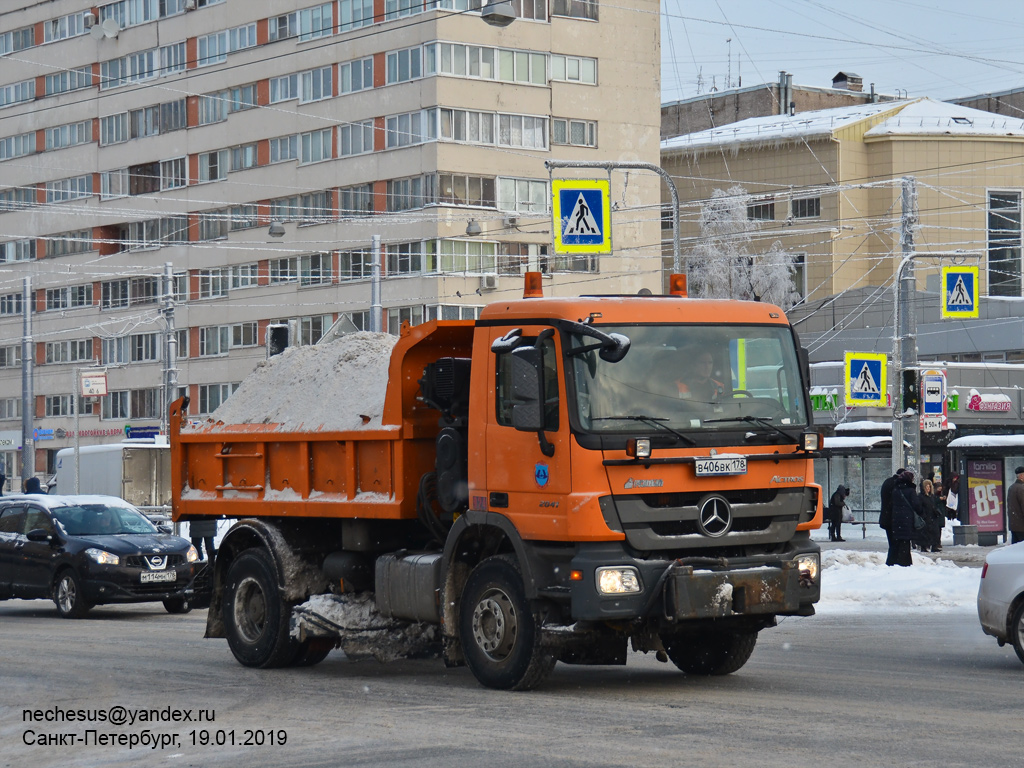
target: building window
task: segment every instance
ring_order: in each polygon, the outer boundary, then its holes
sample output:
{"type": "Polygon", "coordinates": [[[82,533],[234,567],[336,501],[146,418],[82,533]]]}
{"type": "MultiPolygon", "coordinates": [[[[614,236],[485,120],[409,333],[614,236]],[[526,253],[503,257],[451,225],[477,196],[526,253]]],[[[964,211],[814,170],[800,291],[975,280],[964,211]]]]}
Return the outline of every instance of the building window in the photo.
{"type": "Polygon", "coordinates": [[[333,68],[328,66],[301,73],[300,91],[299,95],[300,103],[306,103],[331,98],[333,94],[332,77],[333,68]]]}
{"type": "Polygon", "coordinates": [[[129,302],[129,290],[128,279],[105,282],[101,284],[101,309],[110,309],[127,307],[129,302]]]}
{"type": "Polygon", "coordinates": [[[372,251],[367,249],[339,252],[339,279],[343,281],[353,280],[368,279],[372,276],[372,251]]]}
{"type": "Polygon", "coordinates": [[[274,259],[270,261],[270,284],[277,284],[297,281],[297,261],[296,257],[288,257],[290,258],[274,259]]]}
{"type": "Polygon", "coordinates": [[[199,37],[197,41],[198,45],[198,50],[196,66],[201,67],[226,61],[229,49],[228,30],[223,30],[215,33],[199,37]]]}
{"type": "Polygon", "coordinates": [[[512,0],[513,9],[516,16],[521,19],[540,21],[547,21],[547,5],[546,0],[512,0]]]}
{"type": "Polygon", "coordinates": [[[206,212],[199,215],[199,239],[202,241],[207,241],[219,239],[227,237],[229,230],[229,214],[224,210],[218,211],[206,212]]]}
{"type": "Polygon", "coordinates": [[[146,333],[142,334],[133,334],[130,338],[130,352],[131,356],[130,361],[136,363],[156,362],[160,361],[160,350],[159,337],[157,333],[146,333]]]}
{"type": "Polygon", "coordinates": [[[424,68],[427,74],[438,74],[539,85],[547,84],[547,56],[543,53],[511,49],[503,49],[443,42],[424,45],[424,68]]]}
{"type": "Polygon", "coordinates": [[[228,165],[228,150],[221,150],[212,152],[199,154],[199,182],[205,182],[222,180],[226,177],[228,165]]]}
{"type": "Polygon", "coordinates": [[[300,224],[306,225],[311,224],[323,223],[334,219],[334,212],[332,204],[332,195],[330,191],[321,191],[321,192],[302,194],[299,199],[299,205],[298,216],[300,224]]]}
{"type": "Polygon", "coordinates": [[[199,357],[214,356],[223,356],[229,352],[231,328],[226,326],[219,326],[203,327],[199,329],[199,357]]]}
{"type": "Polygon", "coordinates": [[[198,393],[198,408],[200,414],[211,414],[236,391],[239,385],[236,383],[218,384],[200,385],[198,393]]]}
{"type": "Polygon", "coordinates": [[[29,26],[11,31],[0,33],[0,56],[33,47],[35,43],[33,26],[29,26]]]}
{"type": "Polygon", "coordinates": [[[130,178],[129,169],[125,168],[101,172],[100,179],[100,200],[106,200],[129,195],[130,185],[130,178]]]}
{"type": "Polygon", "coordinates": [[[793,291],[802,299],[807,296],[806,253],[797,253],[793,255],[792,263],[794,268],[792,275],[793,291]]]}
{"type": "Polygon", "coordinates": [[[43,28],[44,38],[43,42],[47,43],[85,34],[87,30],[84,25],[85,12],[83,11],[45,21],[43,28]]]}
{"type": "Polygon", "coordinates": [[[791,202],[791,214],[794,219],[816,218],[820,217],[820,197],[793,199],[791,202]]]}
{"type": "Polygon", "coordinates": [[[551,54],[551,80],[556,81],[585,83],[583,84],[597,84],[597,62],[595,58],[569,56],[551,54]]]}
{"type": "Polygon", "coordinates": [[[597,0],[552,0],[551,11],[552,15],[595,20],[598,20],[598,4],[597,0]]]}
{"type": "Polygon", "coordinates": [[[775,219],[775,204],[774,199],[768,198],[756,199],[747,205],[747,220],[772,221],[775,219]]]}
{"type": "Polygon", "coordinates": [[[424,139],[423,122],[423,111],[418,111],[399,115],[386,117],[386,148],[397,148],[422,143],[424,139]]]}
{"type": "Polygon", "coordinates": [[[423,272],[424,254],[424,244],[420,242],[399,244],[389,244],[386,248],[386,259],[387,271],[388,275],[403,274],[417,274],[423,272]]]}
{"type": "Polygon", "coordinates": [[[385,19],[390,20],[411,15],[422,12],[424,7],[423,0],[385,0],[385,19]]]}
{"type": "Polygon", "coordinates": [[[254,205],[241,205],[230,208],[230,230],[235,231],[254,228],[259,224],[257,212],[257,207],[254,205]]]}
{"type": "Polygon", "coordinates": [[[340,156],[347,156],[371,152],[373,151],[373,138],[374,124],[372,120],[344,125],[340,126],[340,156]]]}
{"type": "Polygon", "coordinates": [[[77,177],[50,182],[46,182],[46,203],[58,203],[92,196],[92,176],[90,174],[77,177]]]}
{"type": "Polygon", "coordinates": [[[592,147],[597,147],[597,123],[593,121],[552,118],[551,123],[552,128],[551,135],[552,144],[592,147]]]}
{"type": "Polygon", "coordinates": [[[128,118],[128,113],[120,113],[100,118],[100,146],[106,146],[127,141],[130,137],[128,118]]]}
{"type": "Polygon", "coordinates": [[[317,343],[330,328],[333,323],[332,315],[326,314],[299,318],[299,343],[302,345],[312,345],[317,343]]]}
{"type": "Polygon", "coordinates": [[[49,364],[88,361],[92,359],[92,339],[51,342],[45,343],[45,362],[49,364]]]}
{"type": "Polygon", "coordinates": [[[35,99],[35,79],[26,81],[0,86],[0,107],[3,107],[35,99]]]}
{"type": "Polygon", "coordinates": [[[293,161],[298,159],[298,136],[296,135],[274,138],[269,140],[270,150],[270,162],[275,163],[289,161],[293,161]]]}
{"type": "Polygon", "coordinates": [[[439,173],[438,178],[438,187],[437,202],[456,205],[469,205],[495,208],[495,178],[457,174],[439,173]]]}
{"type": "MultiPolygon", "coordinates": [[[[20,419],[22,412],[20,398],[0,398],[0,419],[9,420],[20,419]]],[[[10,467],[14,464],[7,464],[6,466],[10,467]]]]}
{"type": "Polygon", "coordinates": [[[161,408],[161,389],[150,389],[115,391],[109,392],[107,397],[102,398],[101,413],[101,419],[107,420],[114,419],[118,420],[137,419],[158,419],[161,408]]]}
{"type": "Polygon", "coordinates": [[[331,35],[333,30],[333,3],[325,3],[298,11],[298,33],[300,42],[331,35]]]}
{"type": "Polygon", "coordinates": [[[991,296],[1022,296],[1022,235],[1021,192],[988,192],[988,291],[991,296]]]}
{"type": "Polygon", "coordinates": [[[230,267],[230,289],[235,289],[258,286],[258,263],[250,263],[230,267]]]}
{"type": "Polygon", "coordinates": [[[14,241],[0,242],[0,263],[11,263],[25,261],[30,261],[36,258],[36,239],[23,239],[14,241]]]}
{"type": "Polygon", "coordinates": [[[0,295],[0,315],[18,315],[22,314],[22,301],[23,297],[21,293],[14,293],[12,294],[0,295]]]}
{"type": "MultiPolygon", "coordinates": [[[[54,257],[87,252],[93,250],[93,243],[91,230],[82,230],[74,232],[70,232],[49,236],[46,241],[46,257],[54,257]]],[[[91,284],[89,288],[91,293],[91,284]]]]}
{"type": "Polygon", "coordinates": [[[199,114],[198,119],[199,125],[206,125],[226,120],[228,112],[228,98],[227,91],[201,95],[199,98],[199,114]]]}
{"type": "Polygon", "coordinates": [[[270,204],[270,220],[287,221],[295,220],[299,214],[299,199],[297,195],[292,197],[273,199],[270,204]]]}
{"type": "Polygon", "coordinates": [[[53,417],[72,416],[71,396],[67,395],[48,396],[44,397],[44,415],[48,417],[53,417]]]}
{"type": "Polygon", "coordinates": [[[45,295],[46,311],[73,309],[92,306],[92,284],[81,285],[50,289],[46,290],[45,295]]]}
{"type": "Polygon", "coordinates": [[[0,211],[14,211],[32,207],[36,205],[35,187],[20,187],[0,190],[0,211]]]}
{"type": "Polygon", "coordinates": [[[45,130],[45,150],[53,150],[92,142],[92,122],[90,120],[53,127],[45,130]]]}
{"type": "Polygon", "coordinates": [[[0,138],[0,161],[12,159],[28,155],[34,153],[36,145],[34,132],[2,138],[0,138]]]}
{"type": "Polygon", "coordinates": [[[340,212],[342,216],[366,216],[373,213],[373,188],[371,184],[363,184],[339,189],[340,203],[340,212]]]}
{"type": "Polygon", "coordinates": [[[491,242],[442,239],[439,243],[437,254],[437,271],[447,273],[455,272],[468,273],[496,273],[496,263],[497,243],[491,242]]]}
{"type": "Polygon", "coordinates": [[[332,256],[328,253],[317,253],[298,257],[299,285],[306,286],[328,284],[332,283],[332,256]]]}
{"type": "Polygon", "coordinates": [[[321,130],[300,134],[301,149],[300,162],[305,163],[311,163],[331,159],[333,152],[333,128],[327,128],[321,130]]]}
{"type": "Polygon", "coordinates": [[[433,179],[431,177],[417,176],[412,178],[388,180],[386,190],[387,208],[389,212],[395,212],[423,207],[426,203],[431,202],[430,190],[426,189],[425,181],[433,179]]]}
{"type": "Polygon", "coordinates": [[[345,94],[359,91],[373,87],[373,57],[358,60],[344,63],[340,65],[340,93],[345,94]]]}
{"type": "Polygon", "coordinates": [[[227,295],[229,281],[228,272],[226,269],[201,270],[198,276],[199,287],[198,292],[198,299],[220,298],[227,295]]]}
{"type": "Polygon", "coordinates": [[[231,171],[235,172],[253,168],[257,166],[257,144],[253,143],[232,148],[231,151],[231,171]]]}
{"type": "Polygon", "coordinates": [[[387,65],[387,84],[394,84],[420,78],[422,74],[421,64],[422,50],[420,46],[389,52],[386,57],[387,65]]]}
{"type": "Polygon", "coordinates": [[[364,26],[373,25],[373,0],[340,0],[339,28],[341,32],[364,26]]]}
{"type": "Polygon", "coordinates": [[[187,185],[187,158],[183,157],[160,162],[160,186],[161,190],[165,190],[183,187],[187,185]]]}
{"type": "Polygon", "coordinates": [[[401,327],[403,323],[407,323],[411,326],[420,325],[424,320],[424,307],[421,305],[407,307],[389,308],[387,317],[388,333],[394,335],[399,335],[401,331],[401,327]]]}
{"type": "Polygon", "coordinates": [[[258,331],[258,324],[255,322],[247,322],[231,325],[231,348],[259,346],[258,331]]]}
{"type": "Polygon", "coordinates": [[[529,271],[542,271],[542,266],[547,264],[547,246],[527,243],[514,243],[504,242],[499,245],[499,252],[497,258],[497,273],[501,275],[522,275],[529,271]]]}
{"type": "Polygon", "coordinates": [[[501,210],[540,213],[546,212],[548,205],[547,181],[524,179],[499,178],[497,207],[501,210]]]}
{"type": "Polygon", "coordinates": [[[93,86],[91,64],[80,67],[66,70],[53,74],[44,76],[44,96],[50,96],[85,88],[93,86]]]}
{"type": "Polygon", "coordinates": [[[0,346],[0,368],[7,368],[20,367],[21,363],[21,349],[20,345],[11,345],[7,346],[0,346]]]}
{"type": "Polygon", "coordinates": [[[299,98],[299,77],[297,73],[292,74],[279,77],[271,78],[270,83],[270,104],[279,103],[288,100],[299,98]]]}

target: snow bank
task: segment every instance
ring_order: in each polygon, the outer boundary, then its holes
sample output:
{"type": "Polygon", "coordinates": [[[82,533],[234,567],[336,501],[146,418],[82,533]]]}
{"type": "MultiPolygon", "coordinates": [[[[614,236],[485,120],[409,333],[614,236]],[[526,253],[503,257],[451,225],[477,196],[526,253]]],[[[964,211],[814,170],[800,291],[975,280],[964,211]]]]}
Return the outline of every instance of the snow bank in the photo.
{"type": "Polygon", "coordinates": [[[946,610],[975,611],[981,572],[979,568],[961,567],[947,560],[941,560],[913,551],[913,565],[909,567],[885,566],[885,552],[831,550],[822,553],[822,597],[816,608],[822,614],[946,610]]]}
{"type": "Polygon", "coordinates": [[[280,424],[283,431],[307,430],[342,431],[381,427],[390,358],[397,337],[386,334],[357,332],[326,344],[288,348],[284,353],[259,364],[227,401],[211,415],[212,420],[232,424],[280,424]]]}

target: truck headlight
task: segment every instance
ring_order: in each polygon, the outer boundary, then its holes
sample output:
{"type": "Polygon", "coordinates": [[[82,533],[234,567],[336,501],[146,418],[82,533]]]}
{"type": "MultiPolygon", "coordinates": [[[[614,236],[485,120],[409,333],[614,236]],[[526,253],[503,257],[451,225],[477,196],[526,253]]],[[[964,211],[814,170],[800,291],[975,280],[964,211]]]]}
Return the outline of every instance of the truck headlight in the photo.
{"type": "Polygon", "coordinates": [[[817,582],[820,574],[820,562],[819,555],[815,553],[798,555],[795,559],[799,569],[799,573],[801,580],[808,580],[817,582]]]}
{"type": "Polygon", "coordinates": [[[597,590],[602,594],[616,594],[637,593],[641,591],[641,585],[637,568],[615,566],[617,567],[603,567],[596,570],[597,590]]]}
{"type": "Polygon", "coordinates": [[[85,554],[95,562],[99,564],[108,565],[119,565],[119,557],[116,555],[97,548],[89,548],[85,550],[85,554]]]}

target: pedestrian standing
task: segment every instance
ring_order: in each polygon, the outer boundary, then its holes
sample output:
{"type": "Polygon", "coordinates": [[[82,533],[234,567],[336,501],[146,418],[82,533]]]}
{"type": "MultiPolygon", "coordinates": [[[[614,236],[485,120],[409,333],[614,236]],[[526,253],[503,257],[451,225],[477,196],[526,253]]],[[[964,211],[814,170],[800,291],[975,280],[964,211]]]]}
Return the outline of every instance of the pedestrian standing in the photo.
{"type": "Polygon", "coordinates": [[[946,516],[950,521],[958,522],[959,510],[959,484],[960,482],[959,475],[954,474],[951,479],[948,485],[948,489],[945,496],[946,516]]]}
{"type": "Polygon", "coordinates": [[[851,492],[844,485],[840,484],[830,499],[827,512],[828,516],[828,528],[830,541],[837,541],[842,542],[846,540],[841,537],[841,529],[843,510],[846,505],[845,501],[851,492]]]}
{"type": "Polygon", "coordinates": [[[943,506],[934,492],[934,485],[932,481],[925,479],[922,484],[922,493],[920,497],[923,511],[921,516],[925,519],[926,525],[918,542],[922,552],[941,552],[941,532],[944,526],[945,519],[943,506]]]}
{"type": "Polygon", "coordinates": [[[217,520],[194,520],[189,522],[189,531],[192,543],[200,557],[202,557],[202,548],[205,541],[207,559],[212,564],[214,560],[216,552],[214,546],[214,538],[217,533],[217,520]]]}
{"type": "Polygon", "coordinates": [[[1007,494],[1008,525],[1011,536],[1011,543],[1016,543],[1024,541],[1024,466],[1015,467],[1016,480],[1009,488],[1007,494]]]}
{"type": "Polygon", "coordinates": [[[899,468],[894,475],[884,481],[881,486],[880,493],[880,499],[881,509],[878,524],[886,533],[889,549],[891,550],[893,546],[893,540],[891,531],[892,521],[892,492],[899,477],[906,470],[903,468],[899,468]]]}
{"type": "Polygon", "coordinates": [[[899,565],[905,567],[912,565],[911,543],[917,535],[916,517],[921,516],[922,506],[915,488],[913,472],[908,470],[898,476],[892,492],[891,531],[890,545],[886,565],[899,565]]]}

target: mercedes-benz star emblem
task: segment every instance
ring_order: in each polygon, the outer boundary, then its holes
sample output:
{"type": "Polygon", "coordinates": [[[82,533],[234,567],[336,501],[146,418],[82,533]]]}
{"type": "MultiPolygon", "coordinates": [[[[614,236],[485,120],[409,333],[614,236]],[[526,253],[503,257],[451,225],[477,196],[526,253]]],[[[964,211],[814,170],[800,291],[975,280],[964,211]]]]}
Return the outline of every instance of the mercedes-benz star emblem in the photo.
{"type": "Polygon", "coordinates": [[[730,505],[724,497],[717,495],[713,495],[706,498],[700,505],[698,522],[701,532],[705,535],[711,537],[719,537],[728,533],[732,525],[732,515],[730,505]]]}

